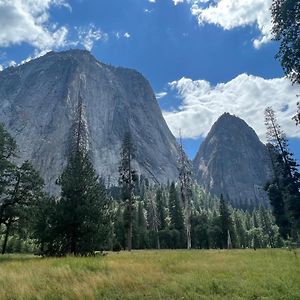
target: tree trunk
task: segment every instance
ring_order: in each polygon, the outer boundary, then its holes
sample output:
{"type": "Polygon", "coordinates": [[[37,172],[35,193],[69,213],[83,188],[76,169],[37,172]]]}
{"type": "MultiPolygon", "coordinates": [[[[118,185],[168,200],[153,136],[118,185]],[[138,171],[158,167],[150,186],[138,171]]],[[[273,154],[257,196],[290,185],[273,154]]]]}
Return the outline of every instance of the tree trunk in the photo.
{"type": "Polygon", "coordinates": [[[187,242],[187,248],[188,250],[191,249],[191,232],[190,215],[190,208],[189,203],[186,204],[185,213],[185,224],[186,228],[187,242]]]}
{"type": "Polygon", "coordinates": [[[190,227],[191,227],[189,223],[187,226],[187,248],[188,250],[191,249],[191,232],[190,227]]]}
{"type": "Polygon", "coordinates": [[[160,249],[160,241],[158,231],[159,233],[158,228],[159,227],[156,227],[156,231],[157,239],[156,238],[157,242],[157,249],[160,249]]]}
{"type": "Polygon", "coordinates": [[[232,249],[233,247],[232,248],[232,243],[231,236],[229,231],[228,229],[227,236],[227,249],[232,249]]]}
{"type": "Polygon", "coordinates": [[[76,230],[75,225],[73,225],[71,230],[70,245],[70,250],[71,254],[76,255],[77,253],[77,243],[76,230]]]}
{"type": "Polygon", "coordinates": [[[4,255],[5,254],[8,240],[9,232],[11,224],[11,222],[10,220],[6,226],[5,236],[2,248],[2,255],[4,255]]]}
{"type": "Polygon", "coordinates": [[[127,243],[128,251],[131,251],[132,249],[132,238],[133,226],[133,222],[132,205],[132,201],[130,198],[129,203],[129,222],[127,238],[127,243]]]}

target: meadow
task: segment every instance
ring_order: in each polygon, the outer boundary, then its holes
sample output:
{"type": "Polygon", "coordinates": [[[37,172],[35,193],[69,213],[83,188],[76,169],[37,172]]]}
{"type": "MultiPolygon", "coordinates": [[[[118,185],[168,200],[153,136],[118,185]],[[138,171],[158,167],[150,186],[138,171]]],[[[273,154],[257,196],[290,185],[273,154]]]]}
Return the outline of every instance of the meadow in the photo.
{"type": "Polygon", "coordinates": [[[7,255],[0,257],[0,299],[123,299],[266,299],[300,299],[300,251],[291,251],[280,249],[250,250],[184,250],[138,251],[114,253],[110,252],[105,256],[85,257],[44,258],[28,255],[7,255]]]}

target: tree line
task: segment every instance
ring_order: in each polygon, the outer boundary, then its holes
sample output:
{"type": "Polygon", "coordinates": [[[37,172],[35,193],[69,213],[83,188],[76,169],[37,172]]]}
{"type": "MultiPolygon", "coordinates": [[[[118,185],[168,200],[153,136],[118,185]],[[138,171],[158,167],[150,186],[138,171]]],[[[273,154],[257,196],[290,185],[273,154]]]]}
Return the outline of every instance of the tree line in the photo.
{"type": "Polygon", "coordinates": [[[84,134],[78,134],[78,130],[84,131],[84,123],[76,121],[74,127],[74,141],[67,165],[57,182],[61,188],[61,194],[59,198],[50,197],[43,192],[43,181],[28,161],[18,167],[10,161],[16,150],[15,142],[1,124],[0,126],[1,162],[1,178],[6,180],[1,180],[1,207],[2,251],[32,251],[47,256],[62,256],[67,254],[82,255],[91,255],[97,250],[145,249],[220,248],[278,247],[284,244],[270,210],[263,207],[249,211],[234,208],[222,197],[218,199],[206,193],[190,179],[189,162],[181,149],[179,160],[179,179],[177,183],[173,182],[163,185],[151,183],[146,177],[138,176],[132,165],[135,154],[132,138],[128,132],[124,137],[120,156],[119,183],[117,187],[106,188],[101,179],[97,176],[85,147],[84,134]]]}
{"type": "MultiPolygon", "coordinates": [[[[297,163],[289,149],[286,137],[277,121],[273,109],[269,107],[265,112],[265,119],[269,144],[267,145],[274,175],[265,188],[269,196],[272,212],[262,206],[251,211],[233,208],[222,196],[218,199],[204,193],[193,181],[188,159],[185,155],[181,143],[179,147],[179,177],[177,182],[172,182],[164,186],[151,183],[145,178],[138,176],[132,165],[135,155],[134,143],[129,130],[124,137],[120,156],[119,185],[115,188],[107,189],[94,170],[87,148],[88,136],[85,122],[83,100],[79,96],[78,105],[70,135],[70,146],[67,165],[57,181],[61,191],[60,198],[51,197],[45,193],[43,180],[27,160],[20,165],[14,163],[17,153],[17,144],[1,123],[0,126],[0,231],[2,239],[2,254],[7,250],[34,249],[43,255],[91,255],[96,250],[107,249],[118,250],[122,249],[167,248],[216,248],[281,247],[287,240],[299,244],[300,220],[300,176],[297,163]]],[[[298,0],[274,0],[272,7],[273,37],[280,42],[280,49],[277,55],[287,76],[296,84],[300,84],[299,53],[299,27],[300,5],[298,0]]],[[[293,119],[299,124],[299,110],[293,119]]]]}

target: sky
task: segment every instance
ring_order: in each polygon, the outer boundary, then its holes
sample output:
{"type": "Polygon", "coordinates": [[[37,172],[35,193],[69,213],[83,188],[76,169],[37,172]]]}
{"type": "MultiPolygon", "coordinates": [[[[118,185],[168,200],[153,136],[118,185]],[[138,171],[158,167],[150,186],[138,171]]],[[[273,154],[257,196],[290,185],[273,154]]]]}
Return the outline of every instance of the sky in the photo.
{"type": "Polygon", "coordinates": [[[222,113],[229,112],[243,119],[255,130],[262,141],[266,142],[264,119],[264,111],[267,106],[272,106],[276,113],[279,122],[290,141],[290,148],[300,162],[300,130],[291,119],[296,112],[297,94],[300,94],[300,87],[292,84],[285,78],[279,62],[274,58],[280,45],[272,40],[270,7],[273,0],[0,0],[0,69],[21,64],[46,53],[51,50],[57,51],[75,48],[88,49],[100,62],[136,69],[148,79],[156,95],[166,121],[175,137],[181,132],[186,150],[190,158],[194,157],[201,143],[213,124],[222,113]]]}

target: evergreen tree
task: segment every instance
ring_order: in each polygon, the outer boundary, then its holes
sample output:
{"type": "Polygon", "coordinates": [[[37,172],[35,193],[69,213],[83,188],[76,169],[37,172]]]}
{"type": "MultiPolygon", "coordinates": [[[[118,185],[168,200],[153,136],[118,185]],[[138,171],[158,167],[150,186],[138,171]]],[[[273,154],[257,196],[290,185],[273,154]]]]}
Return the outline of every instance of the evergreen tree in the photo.
{"type": "Polygon", "coordinates": [[[125,224],[127,231],[127,247],[128,251],[131,251],[132,247],[133,223],[134,196],[133,193],[135,184],[134,183],[138,180],[136,172],[133,168],[132,163],[133,157],[134,159],[135,150],[132,142],[132,138],[130,132],[126,132],[124,136],[122,144],[121,155],[121,159],[119,169],[119,182],[121,187],[122,193],[122,200],[125,206],[124,214],[125,220],[125,224]]]}
{"type": "Polygon", "coordinates": [[[266,187],[274,213],[276,220],[283,238],[287,238],[288,236],[293,235],[295,239],[300,229],[300,175],[297,168],[298,166],[292,154],[288,148],[288,142],[285,136],[277,122],[275,114],[272,108],[268,107],[265,112],[266,123],[268,140],[272,146],[268,146],[274,171],[274,179],[268,183],[266,187]]]}
{"type": "Polygon", "coordinates": [[[180,137],[179,152],[179,175],[180,189],[182,202],[184,206],[184,222],[186,233],[187,249],[191,249],[191,216],[192,204],[193,188],[192,175],[190,163],[185,153],[184,152],[182,142],[180,137]]]}
{"type": "MultiPolygon", "coordinates": [[[[220,202],[220,215],[221,235],[221,242],[222,248],[228,248],[229,245],[228,244],[230,232],[232,232],[232,221],[230,212],[227,204],[224,199],[222,194],[221,193],[220,202]]],[[[231,242],[231,237],[230,240],[231,242]]]]}
{"type": "Polygon", "coordinates": [[[161,187],[158,187],[157,191],[156,192],[156,196],[157,210],[159,221],[159,230],[165,229],[166,227],[166,219],[165,206],[164,195],[163,195],[161,187]]]}
{"type": "Polygon", "coordinates": [[[148,247],[147,228],[147,222],[146,222],[144,206],[143,202],[140,198],[138,202],[137,213],[137,235],[136,248],[140,249],[144,249],[148,247]]]}
{"type": "MultiPolygon", "coordinates": [[[[215,210],[214,210],[209,219],[209,226],[208,231],[210,243],[210,248],[223,248],[222,237],[222,232],[220,216],[217,214],[215,210]]],[[[227,239],[227,234],[226,237],[227,239]]]]}
{"type": "Polygon", "coordinates": [[[207,249],[210,247],[209,242],[209,235],[208,230],[209,226],[208,217],[206,213],[202,213],[198,215],[194,214],[192,215],[191,222],[191,230],[192,244],[193,248],[207,249]]]}
{"type": "MultiPolygon", "coordinates": [[[[298,0],[273,0],[272,7],[272,21],[273,25],[272,30],[273,36],[275,40],[280,41],[280,45],[279,50],[276,57],[281,63],[284,72],[287,76],[294,83],[300,84],[300,59],[299,61],[300,53],[300,37],[299,33],[300,29],[299,21],[300,15],[300,4],[298,0]]],[[[297,114],[293,118],[296,122],[296,124],[300,124],[300,102],[298,102],[298,110],[297,114]]]]}
{"type": "Polygon", "coordinates": [[[119,205],[116,212],[115,220],[114,225],[115,239],[114,248],[118,248],[118,245],[121,245],[121,248],[125,249],[126,247],[125,224],[124,226],[124,214],[122,210],[120,205],[119,205]]]}
{"type": "Polygon", "coordinates": [[[56,210],[57,202],[54,197],[50,197],[44,196],[39,199],[35,204],[30,213],[32,221],[30,225],[31,225],[31,230],[32,236],[36,242],[39,248],[39,254],[44,255],[57,255],[60,251],[57,250],[56,247],[59,243],[59,233],[55,230],[58,228],[57,223],[57,219],[56,210]]]}
{"type": "Polygon", "coordinates": [[[177,244],[176,247],[182,247],[184,238],[184,222],[182,209],[176,188],[174,182],[172,182],[170,186],[169,195],[169,206],[170,222],[171,228],[176,230],[178,233],[179,239],[177,244]]]}
{"type": "Polygon", "coordinates": [[[274,39],[280,41],[280,47],[276,57],[281,63],[283,69],[286,75],[294,82],[300,83],[300,63],[299,59],[300,55],[300,46],[299,48],[300,40],[299,32],[300,24],[299,26],[300,10],[300,4],[298,0],[273,0],[272,7],[272,20],[273,26],[272,31],[274,39]]]}
{"type": "Polygon", "coordinates": [[[28,161],[26,161],[19,167],[15,166],[11,169],[12,173],[11,173],[1,196],[2,200],[0,204],[0,225],[3,224],[6,226],[5,238],[2,249],[2,254],[4,254],[9,234],[13,224],[23,224],[27,217],[29,211],[42,194],[43,182],[39,175],[28,161]]]}
{"type": "Polygon", "coordinates": [[[145,194],[145,198],[147,207],[147,217],[149,229],[153,232],[154,237],[156,241],[156,248],[160,250],[160,242],[158,232],[160,224],[160,221],[158,213],[156,198],[156,194],[154,189],[150,187],[148,187],[145,194]]]}
{"type": "Polygon", "coordinates": [[[236,239],[235,243],[236,241],[235,247],[238,248],[245,248],[246,246],[246,231],[243,222],[242,217],[239,212],[239,211],[235,209],[233,212],[233,220],[235,231],[236,239]]]}
{"type": "MultiPolygon", "coordinates": [[[[72,130],[70,145],[70,151],[67,165],[57,182],[61,188],[61,197],[59,201],[51,201],[45,204],[41,210],[40,215],[50,212],[49,225],[44,228],[45,232],[39,239],[41,243],[41,249],[45,255],[64,255],[70,253],[76,255],[87,255],[102,248],[105,244],[109,228],[108,215],[109,210],[105,187],[96,174],[88,154],[87,128],[84,116],[84,108],[82,99],[80,96],[76,114],[72,130]]],[[[40,230],[36,230],[36,234],[40,234],[40,230]]]]}
{"type": "Polygon", "coordinates": [[[84,255],[89,254],[98,249],[104,246],[107,237],[108,225],[108,204],[104,186],[99,179],[93,167],[88,155],[79,150],[69,159],[68,164],[59,180],[59,184],[62,190],[61,194],[61,198],[57,206],[57,213],[59,218],[61,218],[60,228],[61,234],[66,244],[63,253],[71,253],[75,255],[84,255]]]}

